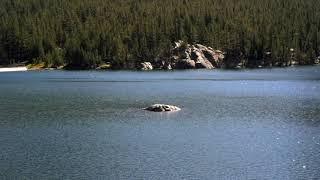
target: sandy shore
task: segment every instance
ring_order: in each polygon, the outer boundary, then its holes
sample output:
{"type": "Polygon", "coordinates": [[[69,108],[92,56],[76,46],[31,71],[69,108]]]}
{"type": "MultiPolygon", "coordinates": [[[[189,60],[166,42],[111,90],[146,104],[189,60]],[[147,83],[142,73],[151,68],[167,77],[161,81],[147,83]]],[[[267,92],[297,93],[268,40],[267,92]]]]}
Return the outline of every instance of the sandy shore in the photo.
{"type": "Polygon", "coordinates": [[[9,68],[0,68],[0,72],[8,72],[23,71],[27,71],[27,67],[11,67],[9,68]]]}

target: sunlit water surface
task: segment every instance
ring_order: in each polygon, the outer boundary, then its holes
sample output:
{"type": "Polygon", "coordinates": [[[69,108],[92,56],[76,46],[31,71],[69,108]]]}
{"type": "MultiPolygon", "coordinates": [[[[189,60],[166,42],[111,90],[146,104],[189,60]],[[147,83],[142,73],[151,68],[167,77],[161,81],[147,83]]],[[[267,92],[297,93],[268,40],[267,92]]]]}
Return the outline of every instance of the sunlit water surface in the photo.
{"type": "Polygon", "coordinates": [[[293,68],[233,71],[205,70],[162,72],[141,72],[119,71],[114,72],[84,71],[53,71],[0,73],[0,179],[148,179],[306,179],[320,179],[320,66],[293,68]],[[155,103],[167,103],[181,107],[182,111],[171,113],[155,113],[142,110],[142,108],[155,103]]]}

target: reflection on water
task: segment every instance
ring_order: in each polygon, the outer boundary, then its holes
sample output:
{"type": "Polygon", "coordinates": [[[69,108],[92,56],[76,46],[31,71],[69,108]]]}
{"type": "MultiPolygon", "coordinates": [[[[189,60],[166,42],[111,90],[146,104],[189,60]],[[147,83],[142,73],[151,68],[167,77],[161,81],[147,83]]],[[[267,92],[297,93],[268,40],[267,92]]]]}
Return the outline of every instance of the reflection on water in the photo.
{"type": "Polygon", "coordinates": [[[134,72],[126,71],[105,72],[89,71],[18,72],[0,74],[0,177],[6,179],[41,179],[45,178],[60,179],[221,179],[315,179],[320,178],[320,82],[320,67],[231,71],[215,71],[134,72]],[[164,103],[178,105],[183,110],[175,113],[151,113],[140,109],[154,103],[164,103]]]}

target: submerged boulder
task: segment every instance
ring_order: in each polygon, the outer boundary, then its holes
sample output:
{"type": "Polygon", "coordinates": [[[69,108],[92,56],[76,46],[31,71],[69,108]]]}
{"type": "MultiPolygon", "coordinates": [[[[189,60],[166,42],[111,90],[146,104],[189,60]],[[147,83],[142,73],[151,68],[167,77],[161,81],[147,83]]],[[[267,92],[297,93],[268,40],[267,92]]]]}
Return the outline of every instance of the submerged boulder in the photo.
{"type": "Polygon", "coordinates": [[[155,104],[146,108],[143,109],[146,110],[156,112],[169,112],[182,110],[179,107],[171,105],[161,104],[155,104]]]}

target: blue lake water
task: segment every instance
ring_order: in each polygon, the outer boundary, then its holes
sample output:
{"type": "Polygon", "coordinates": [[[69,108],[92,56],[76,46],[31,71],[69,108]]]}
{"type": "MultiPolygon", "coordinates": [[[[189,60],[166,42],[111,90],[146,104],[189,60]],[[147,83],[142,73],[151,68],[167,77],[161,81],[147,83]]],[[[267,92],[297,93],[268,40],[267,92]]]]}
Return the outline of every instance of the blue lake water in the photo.
{"type": "Polygon", "coordinates": [[[200,70],[164,72],[160,71],[146,72],[118,71],[53,71],[0,73],[0,179],[282,179],[320,179],[320,66],[308,67],[232,71],[218,70],[200,70]],[[183,110],[173,113],[157,113],[145,111],[141,109],[154,103],[165,103],[179,106],[183,110]]]}

